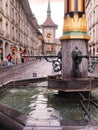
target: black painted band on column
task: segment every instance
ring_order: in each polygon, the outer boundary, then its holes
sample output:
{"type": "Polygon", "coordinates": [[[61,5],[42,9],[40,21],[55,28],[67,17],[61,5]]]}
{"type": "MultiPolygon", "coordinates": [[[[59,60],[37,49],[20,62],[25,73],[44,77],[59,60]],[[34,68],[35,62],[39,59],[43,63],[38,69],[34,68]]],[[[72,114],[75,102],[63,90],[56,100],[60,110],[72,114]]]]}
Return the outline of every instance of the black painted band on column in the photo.
{"type": "Polygon", "coordinates": [[[73,6],[74,10],[72,11],[70,11],[71,2],[70,4],[71,1],[70,0],[66,0],[65,4],[66,2],[67,4],[66,8],[67,8],[65,13],[64,11],[64,20],[69,13],[70,17],[73,17],[74,14],[78,14],[80,18],[81,17],[82,17],[83,14],[85,14],[85,0],[79,1],[80,0],[75,0],[75,4],[73,4],[74,8],[73,6]],[[80,12],[79,10],[79,5],[83,7],[80,12]]]}

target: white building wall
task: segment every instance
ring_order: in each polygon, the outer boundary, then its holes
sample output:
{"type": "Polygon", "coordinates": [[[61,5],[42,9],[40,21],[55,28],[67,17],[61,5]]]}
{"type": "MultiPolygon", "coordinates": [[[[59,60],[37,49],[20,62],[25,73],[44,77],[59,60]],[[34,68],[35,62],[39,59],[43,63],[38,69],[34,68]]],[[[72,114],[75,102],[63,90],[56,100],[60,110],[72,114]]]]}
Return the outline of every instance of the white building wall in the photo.
{"type": "MultiPolygon", "coordinates": [[[[36,44],[38,40],[37,36],[37,32],[36,31],[38,28],[39,27],[35,27],[31,21],[29,21],[29,18],[27,14],[30,9],[31,8],[27,7],[28,8],[27,12],[26,12],[21,4],[22,1],[23,3],[28,2],[28,0],[24,1],[24,2],[22,0],[0,0],[0,10],[2,10],[2,12],[0,12],[0,17],[2,20],[0,22],[0,49],[2,46],[3,52],[3,60],[5,60],[8,53],[11,53],[13,56],[13,61],[17,61],[16,60],[17,55],[20,55],[20,49],[26,49],[28,55],[28,52],[34,52],[32,51],[39,50],[39,46],[37,45],[36,44]],[[32,37],[36,37],[37,40],[34,41],[35,38],[32,37]],[[33,49],[33,45],[36,49],[35,50],[33,49]],[[4,31],[4,36],[3,34],[4,31]],[[14,51],[12,50],[15,49],[14,51]],[[33,31],[34,33],[32,33],[33,31]],[[35,29],[35,32],[34,31],[35,29]]],[[[30,12],[30,13],[33,17],[33,13],[30,12]]],[[[25,5],[26,6],[29,4],[25,5]]],[[[37,23],[35,24],[37,25],[37,23]]],[[[0,61],[1,63],[1,59],[0,61]]],[[[32,20],[33,22],[33,19],[32,20]]]]}
{"type": "Polygon", "coordinates": [[[90,52],[91,50],[91,55],[98,55],[98,47],[97,49],[98,45],[97,46],[98,42],[98,0],[87,0],[86,3],[86,12],[87,16],[86,14],[87,18],[88,32],[89,36],[90,34],[90,39],[88,43],[90,44],[88,45],[89,47],[90,52]]]}

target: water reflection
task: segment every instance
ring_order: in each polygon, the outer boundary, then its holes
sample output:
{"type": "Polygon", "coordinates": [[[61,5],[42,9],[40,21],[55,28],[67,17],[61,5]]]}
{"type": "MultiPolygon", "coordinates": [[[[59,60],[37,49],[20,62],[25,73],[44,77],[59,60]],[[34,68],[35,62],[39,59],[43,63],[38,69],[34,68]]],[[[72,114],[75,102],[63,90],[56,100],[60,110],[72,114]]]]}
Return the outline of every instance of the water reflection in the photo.
{"type": "MultiPolygon", "coordinates": [[[[61,120],[80,120],[84,119],[83,111],[82,110],[79,102],[80,98],[75,95],[67,95],[59,96],[57,92],[58,91],[50,91],[45,87],[38,87],[41,85],[37,84],[33,84],[29,89],[29,87],[25,89],[11,89],[4,91],[4,92],[3,96],[1,93],[0,97],[0,101],[1,101],[27,114],[28,114],[28,118],[27,123],[36,123],[39,125],[43,123],[44,126],[45,122],[47,125],[55,125],[57,126],[61,120]]],[[[96,118],[94,119],[98,119],[98,109],[91,105],[91,114],[96,118]]],[[[95,95],[97,98],[98,96],[98,95],[92,94],[95,95]]]]}

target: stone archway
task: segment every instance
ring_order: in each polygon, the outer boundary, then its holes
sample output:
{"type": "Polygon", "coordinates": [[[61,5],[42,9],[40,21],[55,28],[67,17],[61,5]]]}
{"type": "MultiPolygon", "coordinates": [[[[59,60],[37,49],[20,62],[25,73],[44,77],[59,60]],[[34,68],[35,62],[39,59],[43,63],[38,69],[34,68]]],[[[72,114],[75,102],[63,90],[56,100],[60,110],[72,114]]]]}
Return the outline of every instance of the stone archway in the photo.
{"type": "Polygon", "coordinates": [[[17,64],[21,63],[21,58],[20,51],[21,53],[21,49],[17,44],[15,51],[14,50],[15,54],[15,64],[17,64]]]}
{"type": "Polygon", "coordinates": [[[11,53],[10,46],[8,42],[5,42],[5,56],[6,58],[8,54],[11,53]]]}
{"type": "Polygon", "coordinates": [[[0,64],[3,59],[3,42],[4,41],[0,40],[0,64]]]}
{"type": "Polygon", "coordinates": [[[30,55],[30,52],[28,48],[28,52],[27,55],[30,55]]]}
{"type": "Polygon", "coordinates": [[[13,44],[11,48],[12,50],[12,54],[13,64],[17,64],[18,63],[17,59],[18,55],[18,47],[14,45],[13,44]]]}
{"type": "Polygon", "coordinates": [[[3,47],[3,42],[4,41],[0,40],[0,48],[3,47]]]}

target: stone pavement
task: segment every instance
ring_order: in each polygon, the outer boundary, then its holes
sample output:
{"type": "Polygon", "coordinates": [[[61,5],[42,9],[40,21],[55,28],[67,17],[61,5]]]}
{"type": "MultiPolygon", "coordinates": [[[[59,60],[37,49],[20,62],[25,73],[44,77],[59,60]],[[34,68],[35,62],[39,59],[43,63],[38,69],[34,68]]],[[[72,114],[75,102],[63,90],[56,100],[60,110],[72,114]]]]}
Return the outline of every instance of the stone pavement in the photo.
{"type": "MultiPolygon", "coordinates": [[[[14,66],[11,68],[7,68],[7,66],[0,67],[0,84],[1,84],[10,80],[24,79],[27,78],[33,78],[34,74],[36,74],[38,78],[39,77],[46,77],[48,75],[54,74],[53,69],[51,63],[47,62],[45,59],[39,60],[39,59],[35,61],[36,60],[34,60],[20,64],[16,65],[12,65],[14,66]]],[[[98,64],[95,69],[94,73],[88,73],[89,76],[98,77],[98,64]]]]}
{"type": "Polygon", "coordinates": [[[51,75],[52,73],[52,67],[51,63],[47,62],[47,61],[43,59],[41,60],[36,60],[35,62],[35,60],[27,62],[21,64],[15,65],[11,68],[7,68],[7,67],[0,68],[0,74],[1,72],[0,77],[0,84],[4,83],[10,80],[27,79],[25,78],[29,79],[27,78],[33,78],[34,73],[36,73],[37,77],[44,77],[48,75],[51,75]]]}

